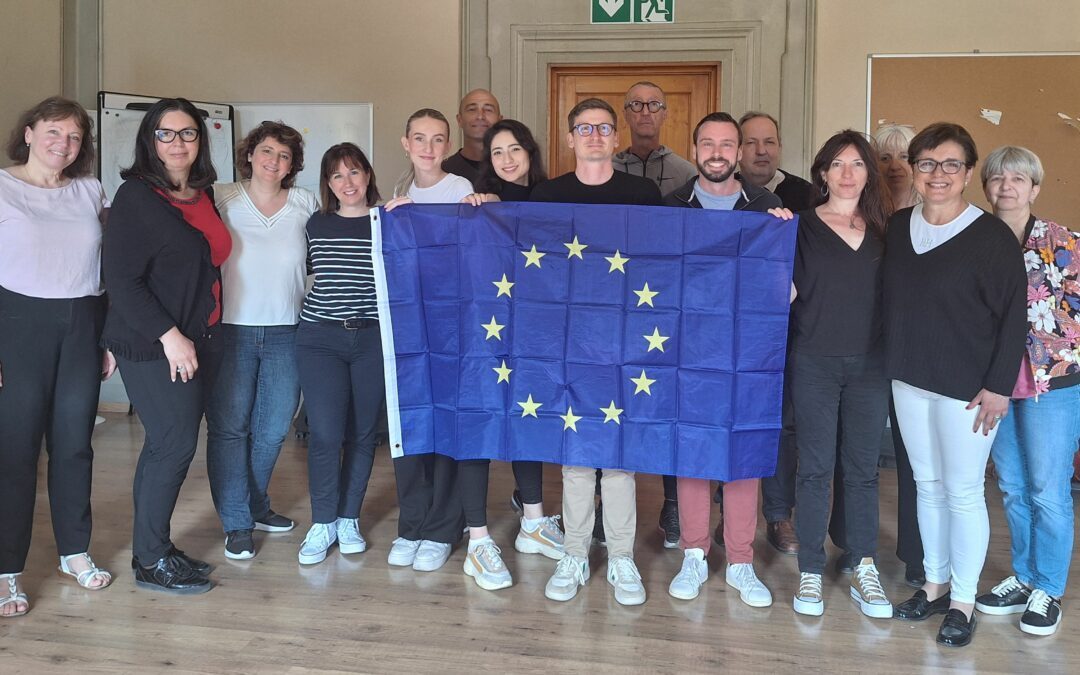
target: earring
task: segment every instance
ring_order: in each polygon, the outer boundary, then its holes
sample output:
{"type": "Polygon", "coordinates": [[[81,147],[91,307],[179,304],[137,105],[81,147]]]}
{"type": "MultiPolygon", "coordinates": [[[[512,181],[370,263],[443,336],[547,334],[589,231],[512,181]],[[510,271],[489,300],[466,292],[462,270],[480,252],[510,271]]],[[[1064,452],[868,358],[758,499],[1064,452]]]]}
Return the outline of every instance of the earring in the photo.
{"type": "Polygon", "coordinates": [[[827,183],[823,183],[821,190],[821,193],[823,197],[827,197],[829,193],[829,189],[827,183]]]}

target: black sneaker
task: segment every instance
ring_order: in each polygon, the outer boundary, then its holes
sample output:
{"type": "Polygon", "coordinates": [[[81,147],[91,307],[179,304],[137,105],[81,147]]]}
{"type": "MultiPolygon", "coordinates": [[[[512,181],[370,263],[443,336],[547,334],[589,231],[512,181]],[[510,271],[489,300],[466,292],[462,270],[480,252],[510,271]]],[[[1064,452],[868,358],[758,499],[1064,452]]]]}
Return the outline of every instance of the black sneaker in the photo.
{"type": "Polygon", "coordinates": [[[243,560],[255,557],[255,549],[252,536],[252,530],[243,530],[231,531],[226,533],[225,548],[225,556],[230,559],[237,560],[243,560]]]}
{"type": "Polygon", "coordinates": [[[667,549],[674,549],[679,547],[680,531],[678,505],[677,501],[673,500],[665,499],[659,517],[659,528],[664,535],[663,547],[667,549]]]}
{"type": "Polygon", "coordinates": [[[1025,612],[1032,591],[1019,582],[1015,576],[1010,576],[991,589],[991,591],[976,598],[975,606],[980,612],[991,615],[1004,615],[1025,612]]]}
{"type": "Polygon", "coordinates": [[[278,533],[292,530],[295,526],[294,521],[271,510],[264,516],[255,520],[255,529],[261,531],[278,533]]]}
{"type": "Polygon", "coordinates": [[[524,513],[523,508],[523,503],[520,491],[516,489],[512,491],[511,502],[512,509],[522,517],[524,513]]]}
{"type": "MultiPolygon", "coordinates": [[[[172,546],[165,556],[176,557],[180,563],[186,565],[198,574],[205,577],[209,575],[213,570],[213,566],[209,563],[188,556],[182,551],[172,546]]],[[[140,565],[134,555],[131,559],[131,570],[136,571],[140,565]]]]}
{"type": "Polygon", "coordinates": [[[212,583],[204,576],[197,573],[180,558],[169,554],[159,560],[152,567],[135,566],[135,584],[142,588],[178,594],[199,594],[209,591],[212,587],[212,583]]]}
{"type": "Polygon", "coordinates": [[[854,573],[854,567],[850,552],[843,551],[836,561],[835,566],[836,572],[841,575],[849,575],[854,573]]]}
{"type": "Polygon", "coordinates": [[[595,542],[602,547],[606,547],[606,541],[602,513],[602,501],[599,501],[596,506],[595,512],[593,532],[592,535],[595,542]]]}
{"type": "Polygon", "coordinates": [[[1024,613],[1020,621],[1020,630],[1026,633],[1041,636],[1048,636],[1055,633],[1061,621],[1061,601],[1051,596],[1041,590],[1037,589],[1032,591],[1024,613]]]}
{"type": "Polygon", "coordinates": [[[925,572],[923,567],[920,566],[906,565],[905,572],[905,583],[909,586],[915,588],[921,588],[926,582],[925,572]]]}

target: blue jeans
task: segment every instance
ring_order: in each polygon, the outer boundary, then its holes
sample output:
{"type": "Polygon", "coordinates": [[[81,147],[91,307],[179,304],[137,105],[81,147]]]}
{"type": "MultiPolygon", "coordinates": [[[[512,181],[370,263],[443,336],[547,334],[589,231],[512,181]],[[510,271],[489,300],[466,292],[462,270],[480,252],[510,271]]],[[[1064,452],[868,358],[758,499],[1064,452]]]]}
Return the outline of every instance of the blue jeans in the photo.
{"type": "Polygon", "coordinates": [[[1042,394],[1037,399],[1012,400],[1010,414],[1003,419],[992,449],[1011,537],[1012,564],[1016,577],[1023,583],[1058,598],[1065,592],[1073,546],[1074,518],[1070,481],[1073,471],[1073,458],[1080,440],[1080,384],[1042,394]]]}
{"type": "Polygon", "coordinates": [[[253,528],[255,519],[263,518],[270,510],[270,500],[267,493],[271,475],[299,401],[299,376],[295,353],[296,326],[247,326],[224,324],[223,329],[224,356],[207,411],[207,466],[213,499],[225,532],[253,528]]]}

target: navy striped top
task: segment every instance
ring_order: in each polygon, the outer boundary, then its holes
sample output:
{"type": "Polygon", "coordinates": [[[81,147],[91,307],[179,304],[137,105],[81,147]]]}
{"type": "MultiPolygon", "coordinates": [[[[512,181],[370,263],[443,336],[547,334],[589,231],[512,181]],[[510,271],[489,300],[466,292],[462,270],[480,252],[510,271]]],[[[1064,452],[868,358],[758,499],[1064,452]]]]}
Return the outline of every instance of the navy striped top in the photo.
{"type": "Polygon", "coordinates": [[[377,319],[376,292],[372,261],[371,225],[369,216],[345,217],[335,214],[314,213],[307,222],[308,262],[314,277],[314,285],[304,298],[300,319],[308,322],[337,321],[353,318],[377,319]]]}

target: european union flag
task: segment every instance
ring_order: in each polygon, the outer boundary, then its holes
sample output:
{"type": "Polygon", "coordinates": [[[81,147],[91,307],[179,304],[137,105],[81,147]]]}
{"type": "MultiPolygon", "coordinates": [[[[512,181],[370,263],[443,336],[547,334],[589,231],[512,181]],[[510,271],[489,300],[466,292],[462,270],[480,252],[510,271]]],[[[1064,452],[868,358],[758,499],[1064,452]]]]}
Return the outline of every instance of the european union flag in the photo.
{"type": "Polygon", "coordinates": [[[373,209],[373,244],[383,342],[392,455],[438,452],[460,459],[538,460],[552,463],[724,480],[769,476],[775,471],[796,225],[765,214],[651,207],[514,203],[482,205],[408,205],[389,213],[373,209]]]}

